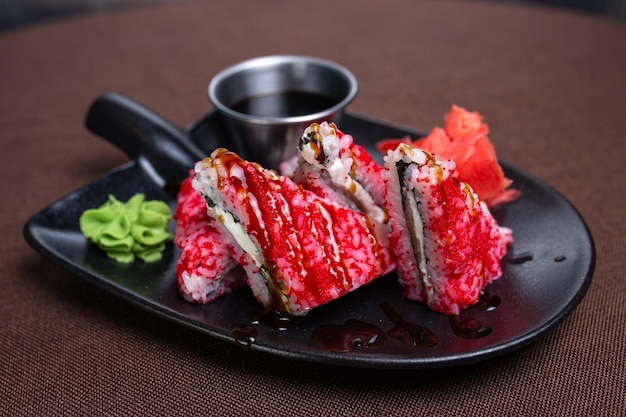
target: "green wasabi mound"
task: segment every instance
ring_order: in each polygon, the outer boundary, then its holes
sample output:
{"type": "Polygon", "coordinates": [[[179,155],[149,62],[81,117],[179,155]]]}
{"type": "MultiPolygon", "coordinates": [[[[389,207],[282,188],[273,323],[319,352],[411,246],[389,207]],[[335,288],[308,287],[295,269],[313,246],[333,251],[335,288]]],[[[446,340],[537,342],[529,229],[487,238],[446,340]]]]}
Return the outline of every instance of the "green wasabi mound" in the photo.
{"type": "Polygon", "coordinates": [[[108,257],[120,263],[128,264],[133,262],[136,257],[145,262],[155,262],[160,260],[167,243],[174,236],[166,230],[168,223],[173,215],[168,205],[161,201],[146,201],[144,194],[136,194],[125,203],[116,199],[113,195],[109,195],[108,201],[98,208],[86,210],[81,216],[79,220],[81,232],[93,243],[106,253],[108,257]]]}

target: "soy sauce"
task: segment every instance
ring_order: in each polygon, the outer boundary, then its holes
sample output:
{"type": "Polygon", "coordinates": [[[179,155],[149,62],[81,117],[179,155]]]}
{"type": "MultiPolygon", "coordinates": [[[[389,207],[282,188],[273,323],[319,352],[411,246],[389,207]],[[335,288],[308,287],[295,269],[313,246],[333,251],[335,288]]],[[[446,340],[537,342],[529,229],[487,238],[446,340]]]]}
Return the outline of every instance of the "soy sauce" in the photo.
{"type": "Polygon", "coordinates": [[[231,108],[238,112],[254,116],[265,117],[293,117],[316,113],[327,109],[338,103],[335,100],[329,97],[313,93],[298,91],[288,91],[274,94],[255,96],[244,99],[234,104],[231,108]]]}

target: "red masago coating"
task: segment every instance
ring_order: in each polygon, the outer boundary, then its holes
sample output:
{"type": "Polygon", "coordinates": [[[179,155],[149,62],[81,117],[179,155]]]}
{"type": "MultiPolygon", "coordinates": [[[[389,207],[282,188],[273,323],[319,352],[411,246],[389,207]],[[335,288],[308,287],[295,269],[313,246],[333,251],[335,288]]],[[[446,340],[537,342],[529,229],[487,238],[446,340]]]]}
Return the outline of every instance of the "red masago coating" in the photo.
{"type": "Polygon", "coordinates": [[[249,284],[260,301],[281,311],[296,315],[303,314],[312,308],[330,301],[390,271],[395,266],[387,244],[386,231],[364,214],[347,209],[331,201],[321,198],[285,177],[247,161],[223,149],[218,149],[208,158],[196,164],[196,178],[193,186],[209,200],[209,213],[222,221],[222,228],[227,230],[235,242],[234,247],[236,257],[248,274],[249,284]],[[247,238],[236,231],[238,222],[247,238]],[[232,215],[234,223],[226,218],[232,215]],[[246,243],[248,238],[253,246],[246,243]]]}
{"type": "Polygon", "coordinates": [[[244,284],[241,274],[237,274],[232,271],[237,265],[231,254],[232,250],[221,237],[212,220],[207,216],[205,200],[191,187],[192,171],[189,177],[184,180],[179,191],[174,219],[176,223],[174,242],[179,248],[181,252],[176,267],[177,284],[181,293],[186,300],[201,303],[208,303],[218,297],[230,292],[233,288],[244,284]]]}

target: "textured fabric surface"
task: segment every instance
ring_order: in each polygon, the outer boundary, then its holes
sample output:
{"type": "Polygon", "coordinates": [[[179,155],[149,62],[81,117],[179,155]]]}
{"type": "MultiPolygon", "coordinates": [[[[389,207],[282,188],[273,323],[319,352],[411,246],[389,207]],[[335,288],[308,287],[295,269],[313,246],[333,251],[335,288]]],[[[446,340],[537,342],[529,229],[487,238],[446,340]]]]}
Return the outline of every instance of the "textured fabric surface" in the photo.
{"type": "Polygon", "coordinates": [[[625,175],[621,169],[626,156],[626,24],[580,14],[492,2],[390,0],[292,2],[285,0],[254,2],[234,0],[193,2],[108,13],[58,21],[0,34],[0,140],[2,145],[0,223],[4,238],[0,243],[0,415],[398,415],[623,415],[626,408],[626,270],[625,175]],[[361,86],[351,110],[423,130],[435,126],[453,103],[484,113],[500,158],[547,182],[571,201],[587,222],[595,240],[598,259],[592,284],[578,308],[555,329],[522,350],[471,366],[429,371],[373,371],[310,364],[258,354],[211,338],[152,315],[85,282],[38,255],[22,238],[22,227],[29,217],[54,201],[129,160],[124,153],[85,130],[82,119],[90,102],[103,91],[120,91],[180,125],[191,123],[210,110],[205,87],[214,73],[231,64],[250,57],[278,53],[308,54],[336,60],[353,70],[361,86]]]}

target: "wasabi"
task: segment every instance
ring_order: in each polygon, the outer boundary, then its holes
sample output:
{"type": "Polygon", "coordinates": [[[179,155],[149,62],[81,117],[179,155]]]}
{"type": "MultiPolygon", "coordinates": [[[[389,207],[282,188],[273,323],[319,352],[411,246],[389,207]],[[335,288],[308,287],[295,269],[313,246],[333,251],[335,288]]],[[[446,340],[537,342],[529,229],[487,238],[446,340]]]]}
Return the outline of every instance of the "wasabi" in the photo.
{"type": "Polygon", "coordinates": [[[108,257],[120,263],[128,264],[138,258],[145,262],[155,262],[160,260],[167,243],[174,236],[166,230],[168,223],[172,216],[169,206],[161,201],[146,201],[145,195],[140,193],[133,196],[125,203],[116,199],[113,195],[109,195],[108,201],[98,208],[86,210],[81,216],[79,220],[81,232],[93,243],[106,253],[108,257]]]}

